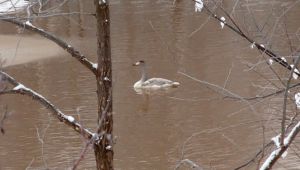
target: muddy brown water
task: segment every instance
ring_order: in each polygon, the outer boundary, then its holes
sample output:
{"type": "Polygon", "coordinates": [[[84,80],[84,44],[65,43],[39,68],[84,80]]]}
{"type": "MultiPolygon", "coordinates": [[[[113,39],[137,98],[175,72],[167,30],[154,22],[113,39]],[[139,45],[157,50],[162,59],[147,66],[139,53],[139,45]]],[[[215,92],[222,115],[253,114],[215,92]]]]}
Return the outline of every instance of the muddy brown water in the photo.
{"type": "MultiPolygon", "coordinates": [[[[246,66],[245,62],[255,63],[262,58],[256,50],[250,48],[249,44],[227,29],[222,30],[220,25],[212,19],[208,19],[205,13],[194,13],[193,1],[179,1],[174,7],[172,1],[148,0],[144,1],[132,0],[111,0],[111,27],[113,71],[114,134],[116,138],[114,165],[116,169],[138,169],[153,170],[174,169],[181,159],[190,159],[205,169],[232,169],[251,159],[262,146],[263,140],[262,124],[266,125],[265,140],[270,142],[270,137],[278,134],[278,120],[275,114],[280,114],[280,108],[273,105],[282,100],[282,96],[251,102],[224,99],[224,95],[230,95],[224,88],[232,93],[242,96],[254,96],[263,91],[259,88],[268,82],[246,66]],[[131,65],[136,61],[142,59],[146,61],[149,75],[178,81],[182,84],[178,89],[168,94],[144,95],[137,95],[131,86],[140,78],[139,70],[131,65]],[[249,109],[252,104],[254,109],[249,109]]],[[[75,116],[86,127],[92,130],[96,129],[96,87],[93,75],[56,45],[36,35],[1,21],[0,30],[0,55],[7,60],[5,70],[25,85],[42,94],[67,114],[75,116]]],[[[11,113],[9,118],[5,123],[6,135],[0,135],[0,170],[16,169],[43,169],[47,166],[51,169],[68,169],[79,156],[85,141],[77,134],[51,116],[48,110],[26,97],[21,96],[2,96],[1,105],[7,105],[11,113]]],[[[95,19],[86,15],[60,16],[60,17],[39,18],[34,23],[60,36],[95,62],[96,58],[95,19]]],[[[260,10],[269,5],[264,1],[252,1],[247,4],[240,4],[241,14],[244,10],[251,7],[259,25],[267,19],[268,11],[260,10]]],[[[65,12],[76,11],[86,12],[93,11],[93,1],[71,1],[60,9],[65,12]]],[[[276,169],[299,169],[299,162],[293,149],[288,156],[277,165],[276,169]]],[[[95,169],[93,150],[91,148],[80,164],[79,169],[95,169]]],[[[292,33],[299,27],[299,23],[295,22],[300,6],[296,4],[288,15],[291,19],[287,21],[292,33]]],[[[273,1],[274,8],[285,7],[291,4],[291,1],[273,1]]],[[[224,6],[230,10],[234,3],[230,1],[225,1],[224,6]]],[[[279,49],[283,44],[277,43],[275,49],[279,49]]],[[[245,169],[256,169],[255,164],[245,169]]],[[[265,65],[261,69],[262,73],[267,70],[265,65]]],[[[180,169],[188,169],[187,165],[180,169]]]]}

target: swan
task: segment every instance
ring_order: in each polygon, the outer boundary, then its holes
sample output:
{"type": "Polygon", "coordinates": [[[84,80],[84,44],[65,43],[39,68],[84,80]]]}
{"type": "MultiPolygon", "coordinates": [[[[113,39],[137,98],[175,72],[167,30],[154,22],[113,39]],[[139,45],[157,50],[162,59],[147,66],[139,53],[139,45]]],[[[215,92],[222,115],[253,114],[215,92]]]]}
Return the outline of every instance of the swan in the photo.
{"type": "Polygon", "coordinates": [[[145,61],[141,60],[133,64],[133,66],[140,66],[142,75],[141,79],[135,83],[133,87],[134,87],[135,90],[140,92],[142,90],[156,90],[165,89],[176,88],[181,84],[178,82],[176,82],[162,78],[151,78],[149,79],[147,78],[146,67],[145,61]]]}

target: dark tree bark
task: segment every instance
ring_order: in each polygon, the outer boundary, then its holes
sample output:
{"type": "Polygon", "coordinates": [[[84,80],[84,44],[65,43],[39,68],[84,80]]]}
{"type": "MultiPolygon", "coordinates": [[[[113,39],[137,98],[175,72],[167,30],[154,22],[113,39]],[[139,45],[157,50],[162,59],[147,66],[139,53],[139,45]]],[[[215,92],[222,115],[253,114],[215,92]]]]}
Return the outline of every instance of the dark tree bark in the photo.
{"type": "MultiPolygon", "coordinates": [[[[88,58],[82,54],[69,44],[58,37],[40,28],[35,26],[29,21],[12,17],[0,17],[1,21],[9,22],[39,34],[52,41],[64,49],[96,75],[97,84],[98,110],[98,126],[97,133],[93,133],[86,129],[71,116],[66,115],[40,94],[30,89],[16,81],[15,79],[4,72],[0,69],[0,76],[3,76],[8,82],[14,86],[14,88],[10,90],[0,90],[0,95],[9,94],[18,94],[30,96],[34,99],[38,101],[47,108],[61,121],[72,127],[77,132],[90,141],[87,146],[91,143],[93,143],[97,169],[100,170],[109,170],[113,169],[113,137],[112,133],[113,127],[112,102],[112,71],[110,39],[110,29],[109,6],[108,0],[94,0],[96,9],[97,29],[97,54],[98,60],[97,65],[87,59],[88,58]]],[[[0,131],[4,134],[4,130],[2,126],[3,123],[0,122],[0,131]]],[[[73,167],[75,169],[82,158],[81,157],[73,167]]]]}
{"type": "Polygon", "coordinates": [[[95,0],[97,24],[97,47],[98,65],[96,77],[97,83],[98,109],[98,133],[101,138],[99,141],[94,144],[94,148],[96,159],[97,165],[97,169],[104,170],[113,169],[113,137],[112,132],[113,128],[112,105],[112,72],[110,40],[110,26],[109,7],[108,0],[95,0]]]}

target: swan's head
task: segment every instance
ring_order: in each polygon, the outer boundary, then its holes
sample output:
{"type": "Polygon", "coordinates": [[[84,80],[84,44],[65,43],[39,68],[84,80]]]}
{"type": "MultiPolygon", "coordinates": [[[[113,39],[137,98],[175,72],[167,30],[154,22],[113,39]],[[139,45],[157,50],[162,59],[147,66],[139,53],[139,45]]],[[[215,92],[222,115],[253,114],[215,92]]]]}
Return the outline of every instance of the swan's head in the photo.
{"type": "Polygon", "coordinates": [[[145,61],[141,60],[137,62],[132,65],[135,66],[145,65],[145,61]]]}

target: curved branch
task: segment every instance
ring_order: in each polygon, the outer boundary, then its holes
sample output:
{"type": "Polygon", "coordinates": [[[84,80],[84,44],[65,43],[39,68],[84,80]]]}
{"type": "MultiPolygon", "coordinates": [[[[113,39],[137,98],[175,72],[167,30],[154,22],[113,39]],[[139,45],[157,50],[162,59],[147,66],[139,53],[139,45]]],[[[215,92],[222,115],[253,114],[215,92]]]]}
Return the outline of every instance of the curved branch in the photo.
{"type": "MultiPolygon", "coordinates": [[[[204,9],[209,13],[207,14],[213,17],[213,18],[222,23],[231,30],[233,31],[245,39],[251,44],[252,44],[261,52],[267,55],[271,58],[276,62],[282,66],[286,68],[291,71],[292,71],[292,67],[285,61],[279,56],[273,52],[262,45],[257,43],[252,39],[243,33],[239,27],[234,21],[231,17],[229,18],[234,25],[234,26],[231,25],[224,21],[216,14],[212,11],[204,4],[204,9]]],[[[296,74],[300,77],[300,73],[294,71],[294,74],[296,74]]],[[[195,0],[191,0],[194,1],[196,3],[200,3],[195,0]]]]}
{"type": "Polygon", "coordinates": [[[239,170],[243,168],[244,168],[252,163],[256,162],[255,161],[258,157],[259,156],[263,153],[263,150],[267,148],[272,146],[273,145],[273,141],[269,142],[269,143],[265,145],[265,147],[259,150],[252,159],[243,164],[233,170],[239,170]]]}
{"type": "Polygon", "coordinates": [[[0,71],[0,75],[2,75],[4,79],[14,86],[14,88],[10,90],[2,91],[1,90],[0,95],[11,94],[19,94],[27,96],[32,97],[33,100],[37,101],[49,110],[50,110],[55,117],[62,122],[71,127],[77,132],[81,134],[84,138],[89,139],[93,138],[93,133],[86,129],[82,127],[82,125],[77,122],[74,118],[74,117],[66,115],[60,110],[56,107],[48,100],[38,93],[31,89],[26,87],[20,83],[18,82],[12,77],[6,73],[2,71],[0,71]]]}
{"type": "Polygon", "coordinates": [[[289,134],[284,139],[283,145],[282,145],[272,152],[260,168],[260,170],[268,170],[272,168],[272,167],[276,162],[289,147],[291,143],[292,143],[299,132],[300,130],[300,120],[293,128],[289,134]]]}
{"type": "Polygon", "coordinates": [[[73,57],[75,58],[81,63],[85,66],[96,75],[97,73],[97,65],[87,59],[87,57],[82,54],[77,50],[73,47],[58,37],[44,30],[33,25],[28,21],[22,21],[18,19],[14,18],[7,18],[1,17],[0,20],[14,24],[22,27],[26,29],[34,32],[52,41],[65,50],[73,57]]]}

